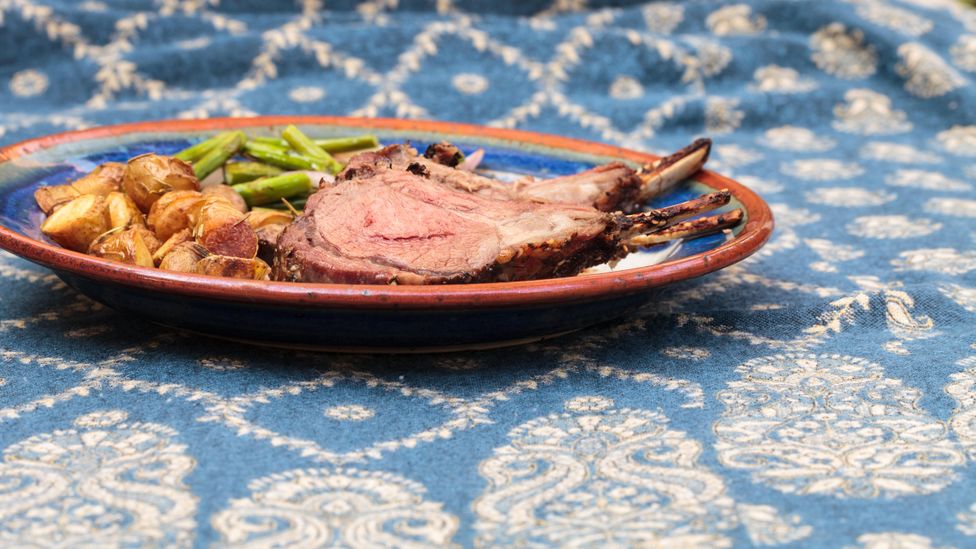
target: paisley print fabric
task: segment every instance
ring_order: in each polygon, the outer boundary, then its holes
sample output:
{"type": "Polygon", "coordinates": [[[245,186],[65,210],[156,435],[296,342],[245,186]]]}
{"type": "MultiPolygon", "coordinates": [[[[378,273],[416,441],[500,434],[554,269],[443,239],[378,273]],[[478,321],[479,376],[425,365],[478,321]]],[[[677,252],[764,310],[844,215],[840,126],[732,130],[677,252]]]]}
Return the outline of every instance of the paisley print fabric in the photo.
{"type": "Polygon", "coordinates": [[[716,142],[708,166],[752,187],[770,203],[778,224],[769,244],[744,263],[664,290],[655,304],[619,322],[519,348],[445,355],[354,356],[243,348],[122,317],[76,293],[45,269],[0,253],[0,547],[730,547],[959,548],[976,546],[976,24],[976,10],[956,0],[831,0],[803,3],[774,0],[626,1],[579,0],[475,1],[0,0],[0,145],[54,132],[138,120],[270,114],[326,114],[445,119],[554,133],[664,154],[706,134],[716,142]]]}
{"type": "Polygon", "coordinates": [[[424,488],[392,475],[354,471],[298,470],[278,474],[250,483],[253,490],[247,499],[232,501],[228,509],[215,515],[212,520],[214,528],[222,534],[222,542],[232,546],[275,547],[447,547],[457,527],[457,518],[440,510],[440,505],[422,500],[424,488]]]}
{"type": "Polygon", "coordinates": [[[189,547],[193,538],[197,498],[182,481],[195,465],[194,459],[185,453],[186,447],[174,441],[175,431],[159,424],[123,423],[125,412],[117,410],[87,414],[76,419],[75,428],[36,435],[12,445],[5,450],[0,468],[0,539],[4,546],[29,547],[39,542],[53,546],[162,546],[189,547]]]}

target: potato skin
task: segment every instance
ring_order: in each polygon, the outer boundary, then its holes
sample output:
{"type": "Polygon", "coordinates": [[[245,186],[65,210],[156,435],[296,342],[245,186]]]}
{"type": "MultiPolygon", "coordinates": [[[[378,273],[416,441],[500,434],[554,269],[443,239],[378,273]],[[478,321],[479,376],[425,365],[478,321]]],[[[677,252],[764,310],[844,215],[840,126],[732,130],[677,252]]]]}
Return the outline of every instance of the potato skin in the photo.
{"type": "Polygon", "coordinates": [[[135,157],[129,160],[124,172],[122,186],[127,195],[136,203],[142,212],[148,213],[153,204],[168,192],[176,190],[193,190],[198,191],[200,187],[191,165],[178,159],[149,153],[135,157]]]}
{"type": "Polygon", "coordinates": [[[218,198],[209,198],[200,209],[197,215],[197,220],[193,232],[195,239],[213,254],[253,259],[256,255],[258,250],[258,241],[254,231],[247,222],[245,215],[223,200],[218,198]]]}
{"type": "Polygon", "coordinates": [[[100,165],[88,174],[70,183],[71,186],[80,194],[96,194],[102,196],[107,196],[110,192],[115,192],[120,190],[126,166],[124,164],[115,162],[108,162],[100,165]]]}
{"type": "Polygon", "coordinates": [[[105,197],[92,194],[86,194],[74,199],[54,211],[41,225],[41,231],[50,238],[64,247],[75,251],[86,252],[94,240],[110,229],[109,219],[105,197]]]}
{"type": "Polygon", "coordinates": [[[177,232],[190,227],[195,223],[194,218],[198,210],[206,201],[200,192],[189,190],[184,191],[174,191],[167,193],[151,206],[147,220],[149,225],[154,231],[159,239],[165,241],[177,232]]]}
{"type": "Polygon", "coordinates": [[[40,187],[34,191],[34,197],[38,206],[46,215],[50,215],[54,210],[77,197],[81,194],[70,185],[53,185],[40,187]]]}
{"type": "Polygon", "coordinates": [[[153,234],[140,225],[130,227],[111,230],[98,237],[91,245],[88,250],[88,254],[122,263],[147,267],[154,267],[151,251],[144,238],[146,234],[154,238],[153,234]]]}
{"type": "Polygon", "coordinates": [[[110,224],[112,228],[125,227],[131,225],[145,225],[145,218],[134,202],[124,193],[117,191],[109,192],[105,197],[106,201],[110,224]]]}
{"type": "Polygon", "coordinates": [[[197,272],[196,266],[199,261],[210,254],[203,246],[191,241],[185,241],[174,246],[161,260],[159,264],[160,269],[179,272],[197,272]]]}
{"type": "Polygon", "coordinates": [[[248,206],[244,200],[234,189],[227,185],[221,184],[205,187],[201,192],[203,196],[208,198],[213,197],[217,197],[225,199],[231,206],[243,213],[248,213],[248,206]]]}
{"type": "Polygon", "coordinates": [[[210,255],[197,262],[195,271],[199,274],[236,278],[260,280],[269,280],[270,266],[262,260],[257,258],[245,258],[216,255],[210,255]]]}

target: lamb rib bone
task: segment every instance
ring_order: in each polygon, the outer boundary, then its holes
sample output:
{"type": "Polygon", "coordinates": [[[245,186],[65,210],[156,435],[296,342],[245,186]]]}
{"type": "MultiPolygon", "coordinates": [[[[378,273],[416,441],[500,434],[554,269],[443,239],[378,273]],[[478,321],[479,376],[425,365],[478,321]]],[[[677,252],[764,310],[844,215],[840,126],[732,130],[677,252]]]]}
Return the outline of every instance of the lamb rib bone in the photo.
{"type": "Polygon", "coordinates": [[[429,158],[418,155],[416,150],[408,145],[391,145],[380,150],[363,153],[353,158],[337,179],[346,180],[368,177],[387,170],[411,170],[451,187],[490,198],[524,200],[591,206],[602,211],[636,211],[650,199],[661,194],[699,171],[707,160],[711,149],[711,140],[700,138],[690,145],[637,171],[619,162],[612,162],[576,174],[541,180],[526,179],[509,184],[434,161],[440,158],[450,164],[457,160],[455,146],[448,144],[435,144],[428,148],[429,158]]]}

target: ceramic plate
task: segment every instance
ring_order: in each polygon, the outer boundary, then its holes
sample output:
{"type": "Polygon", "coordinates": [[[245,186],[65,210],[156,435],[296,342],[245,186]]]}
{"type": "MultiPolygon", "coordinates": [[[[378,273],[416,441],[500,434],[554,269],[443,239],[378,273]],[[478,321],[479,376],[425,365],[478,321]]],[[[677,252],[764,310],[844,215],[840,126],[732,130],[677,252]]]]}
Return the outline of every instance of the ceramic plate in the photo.
{"type": "Polygon", "coordinates": [[[0,247],[55,271],[67,284],[105,305],[164,324],[210,335],[256,343],[307,348],[382,351],[424,350],[485,347],[529,341],[578,329],[627,314],[655,298],[666,285],[720,269],[748,257],[766,242],[774,226],[769,208],[754,192],[729,179],[706,170],[651,205],[665,205],[725,187],[735,196],[727,209],[742,207],[747,217],[734,231],[632,255],[612,270],[604,268],[574,277],[523,282],[435,286],[375,286],[248,281],[163,271],[119,264],[63,249],[44,238],[38,229],[44,217],[31,197],[37,186],[61,183],[79,176],[105,161],[122,161],[145,152],[171,153],[218,131],[236,127],[251,135],[273,135],[292,122],[314,137],[344,136],[368,132],[377,134],[384,144],[409,140],[421,149],[431,141],[448,140],[469,151],[479,147],[487,150],[482,167],[501,178],[523,175],[550,176],[573,173],[614,159],[637,165],[656,160],[655,156],[596,143],[534,133],[441,122],[321,117],[261,117],[257,118],[149,122],[83,130],[26,141],[0,150],[0,247]]]}

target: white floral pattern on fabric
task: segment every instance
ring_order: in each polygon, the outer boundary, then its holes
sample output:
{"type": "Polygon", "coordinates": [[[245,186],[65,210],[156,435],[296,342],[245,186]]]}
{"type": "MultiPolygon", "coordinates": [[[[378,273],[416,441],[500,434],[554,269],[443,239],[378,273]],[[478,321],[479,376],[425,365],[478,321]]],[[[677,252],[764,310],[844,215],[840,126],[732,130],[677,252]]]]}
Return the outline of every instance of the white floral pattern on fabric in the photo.
{"type": "Polygon", "coordinates": [[[748,149],[738,145],[718,145],[713,147],[713,153],[721,166],[728,168],[733,168],[752,164],[763,159],[763,153],[753,149],[748,149]]]}
{"type": "Polygon", "coordinates": [[[951,549],[948,547],[941,547],[933,545],[932,540],[925,536],[917,534],[894,532],[882,532],[878,533],[861,534],[857,539],[859,544],[855,546],[848,546],[843,549],[951,549]]]}
{"type": "Polygon", "coordinates": [[[108,333],[112,331],[112,326],[105,324],[100,325],[96,325],[73,329],[65,332],[65,336],[72,338],[85,338],[92,337],[108,333]]]}
{"type": "Polygon", "coordinates": [[[726,408],[714,426],[718,459],[724,466],[752,471],[753,479],[788,494],[833,496],[839,498],[889,498],[937,492],[955,480],[955,468],[966,462],[961,449],[948,437],[946,426],[917,405],[922,393],[886,376],[880,365],[859,358],[839,355],[789,354],[758,358],[736,368],[743,379],[731,382],[717,396],[726,408]],[[913,463],[912,467],[902,467],[900,463],[913,463]]]}
{"type": "Polygon", "coordinates": [[[770,180],[748,175],[738,176],[737,180],[745,185],[752,190],[762,195],[773,194],[778,193],[784,190],[784,184],[776,181],[770,180]]]}
{"type": "Polygon", "coordinates": [[[669,428],[667,418],[655,411],[611,408],[609,399],[587,400],[584,407],[575,399],[567,402],[568,413],[548,415],[522,424],[509,433],[510,444],[496,449],[492,456],[483,461],[478,469],[489,482],[485,491],[472,505],[476,518],[477,546],[666,546],[729,547],[728,533],[742,521],[754,543],[778,544],[805,538],[812,531],[794,516],[781,517],[774,508],[748,506],[740,510],[727,494],[723,479],[698,463],[701,445],[681,432],[669,428]]]}
{"type": "Polygon", "coordinates": [[[953,301],[961,307],[970,312],[976,313],[976,288],[966,287],[956,284],[943,284],[939,289],[942,294],[953,301]]]}
{"type": "Polygon", "coordinates": [[[198,359],[198,363],[203,367],[210,370],[219,371],[234,371],[243,369],[247,367],[244,361],[235,358],[216,356],[209,356],[198,359]]]}
{"type": "Polygon", "coordinates": [[[972,218],[976,218],[976,200],[972,200],[951,198],[932,198],[925,202],[923,207],[926,212],[956,217],[972,218]]]}
{"type": "Polygon", "coordinates": [[[614,99],[627,100],[639,98],[644,94],[644,88],[638,80],[629,76],[619,76],[612,83],[608,91],[608,95],[614,99]]]}
{"type": "Polygon", "coordinates": [[[706,24],[713,34],[719,36],[742,35],[756,34],[764,30],[766,26],[766,18],[761,15],[753,15],[751,7],[745,4],[737,4],[723,7],[711,13],[706,19],[706,24]]]}
{"type": "Polygon", "coordinates": [[[683,346],[679,347],[667,347],[661,350],[661,353],[672,358],[692,360],[699,361],[707,358],[712,355],[706,348],[683,346]]]}
{"type": "Polygon", "coordinates": [[[888,142],[873,141],[866,144],[859,151],[861,157],[868,159],[897,163],[910,164],[926,164],[939,162],[941,159],[938,155],[930,152],[921,150],[910,145],[888,142]]]}
{"type": "Polygon", "coordinates": [[[950,53],[953,63],[961,69],[972,72],[976,71],[976,35],[962,35],[950,49],[950,53]]]}
{"type": "Polygon", "coordinates": [[[728,99],[715,97],[707,99],[705,117],[706,125],[706,131],[715,134],[722,134],[729,133],[737,129],[741,124],[745,116],[744,112],[737,108],[739,103],[738,99],[728,99]]]}
{"type": "Polygon", "coordinates": [[[929,170],[913,169],[900,169],[887,175],[884,182],[890,186],[914,188],[935,191],[956,191],[960,192],[972,190],[972,186],[968,183],[957,179],[952,179],[939,172],[929,170]]]}
{"type": "Polygon", "coordinates": [[[375,415],[374,411],[366,407],[359,405],[349,404],[351,405],[340,405],[327,408],[324,413],[328,417],[336,420],[345,421],[363,421],[371,418],[375,415]]]}
{"type": "Polygon", "coordinates": [[[433,547],[449,547],[458,526],[458,519],[442,510],[442,505],[424,499],[425,491],[423,486],[389,473],[341,469],[334,471],[323,469],[300,469],[275,474],[252,481],[248,486],[252,493],[246,498],[232,500],[228,508],[215,514],[210,522],[225,544],[233,546],[314,548],[319,547],[373,547],[384,546],[410,548],[433,547]]]}
{"type": "Polygon", "coordinates": [[[791,162],[784,163],[779,167],[782,173],[803,179],[818,181],[825,181],[843,179],[849,179],[865,174],[864,168],[853,162],[846,162],[830,158],[795,160],[791,162]]]}
{"type": "Polygon", "coordinates": [[[45,541],[53,546],[67,547],[84,546],[117,547],[142,546],[191,547],[194,535],[197,498],[182,481],[195,467],[195,460],[185,453],[187,447],[174,441],[178,433],[169,427],[152,423],[124,423],[127,413],[121,409],[88,413],[76,419],[76,429],[59,430],[30,437],[8,447],[0,464],[0,545],[26,547],[45,541]]]}
{"type": "Polygon", "coordinates": [[[903,111],[894,109],[890,98],[880,93],[866,89],[853,89],[846,92],[844,98],[844,103],[836,105],[834,109],[835,120],[832,125],[836,130],[848,133],[864,135],[878,135],[903,133],[912,130],[912,125],[907,118],[907,114],[903,111]]]}
{"type": "Polygon", "coordinates": [[[915,37],[921,36],[931,31],[934,25],[932,21],[926,18],[895,6],[890,3],[879,0],[848,0],[854,3],[856,13],[861,17],[875,24],[915,37]]]}
{"type": "Polygon", "coordinates": [[[570,411],[575,412],[597,412],[609,409],[613,407],[615,403],[612,399],[600,396],[579,396],[571,399],[565,402],[565,408],[570,411]]]}
{"type": "Polygon", "coordinates": [[[803,197],[807,202],[842,208],[863,208],[867,206],[879,206],[895,200],[897,194],[881,191],[871,191],[862,187],[826,187],[807,192],[803,197]]]}
{"type": "Polygon", "coordinates": [[[37,70],[32,69],[28,69],[16,73],[11,77],[9,85],[11,91],[14,95],[22,97],[30,97],[43,94],[47,89],[49,85],[49,80],[45,74],[37,70]]]}
{"type": "Polygon", "coordinates": [[[452,86],[458,91],[467,95],[479,95],[487,91],[489,87],[489,82],[484,76],[474,73],[463,73],[455,75],[452,79],[452,86]]]}
{"type": "Polygon", "coordinates": [[[968,510],[957,513],[956,518],[957,522],[956,529],[968,536],[976,536],[976,502],[970,506],[968,510]]]}
{"type": "Polygon", "coordinates": [[[976,356],[970,356],[955,363],[964,369],[950,375],[950,381],[945,387],[945,392],[954,399],[956,404],[949,421],[950,426],[960,442],[966,450],[970,459],[976,459],[976,356]]]}
{"type": "Polygon", "coordinates": [[[927,236],[941,230],[943,224],[927,219],[916,219],[901,215],[880,215],[876,216],[863,216],[857,218],[846,226],[846,231],[855,236],[879,239],[900,239],[927,236]]]}
{"type": "Polygon", "coordinates": [[[94,412],[80,416],[74,420],[74,425],[78,427],[87,428],[100,428],[109,427],[125,421],[128,417],[128,413],[123,410],[109,410],[105,411],[94,412]]]}
{"type": "Polygon", "coordinates": [[[326,97],[326,92],[322,87],[306,86],[300,86],[289,91],[288,96],[293,101],[301,103],[307,103],[319,101],[326,97]]]}
{"type": "Polygon", "coordinates": [[[653,33],[664,34],[669,34],[684,20],[684,8],[680,4],[665,2],[657,2],[648,5],[641,10],[646,25],[648,30],[653,33]]]}
{"type": "Polygon", "coordinates": [[[930,248],[906,251],[899,254],[891,263],[896,271],[930,271],[950,275],[960,275],[976,269],[976,251],[965,251],[961,252],[952,248],[930,248]]]}
{"type": "Polygon", "coordinates": [[[810,269],[821,272],[838,272],[836,264],[840,262],[856,260],[864,256],[864,251],[853,246],[849,245],[838,244],[828,240],[822,239],[805,239],[804,243],[820,257],[820,261],[814,262],[810,264],[810,269]]]}
{"type": "Polygon", "coordinates": [[[821,28],[812,35],[810,41],[810,46],[813,51],[812,60],[823,71],[839,78],[850,79],[861,79],[876,73],[877,55],[875,48],[869,44],[865,44],[863,31],[856,29],[849,29],[842,24],[835,22],[821,28]]]}
{"type": "Polygon", "coordinates": [[[898,51],[901,61],[896,66],[896,73],[906,78],[905,89],[914,95],[924,98],[940,97],[965,84],[965,80],[938,55],[920,43],[910,43],[899,46],[898,51]]]}
{"type": "Polygon", "coordinates": [[[947,151],[952,154],[962,156],[976,156],[976,126],[968,126],[954,125],[950,129],[939,132],[936,136],[936,141],[947,151]]]}
{"type": "Polygon", "coordinates": [[[807,152],[823,152],[831,149],[836,145],[836,141],[826,136],[819,135],[806,128],[787,125],[766,130],[760,142],[765,145],[774,149],[807,152]]]}
{"type": "Polygon", "coordinates": [[[758,68],[754,73],[754,82],[750,87],[755,90],[764,92],[787,93],[801,93],[811,91],[817,87],[815,82],[811,79],[801,77],[795,69],[774,65],[768,65],[758,68]]]}

